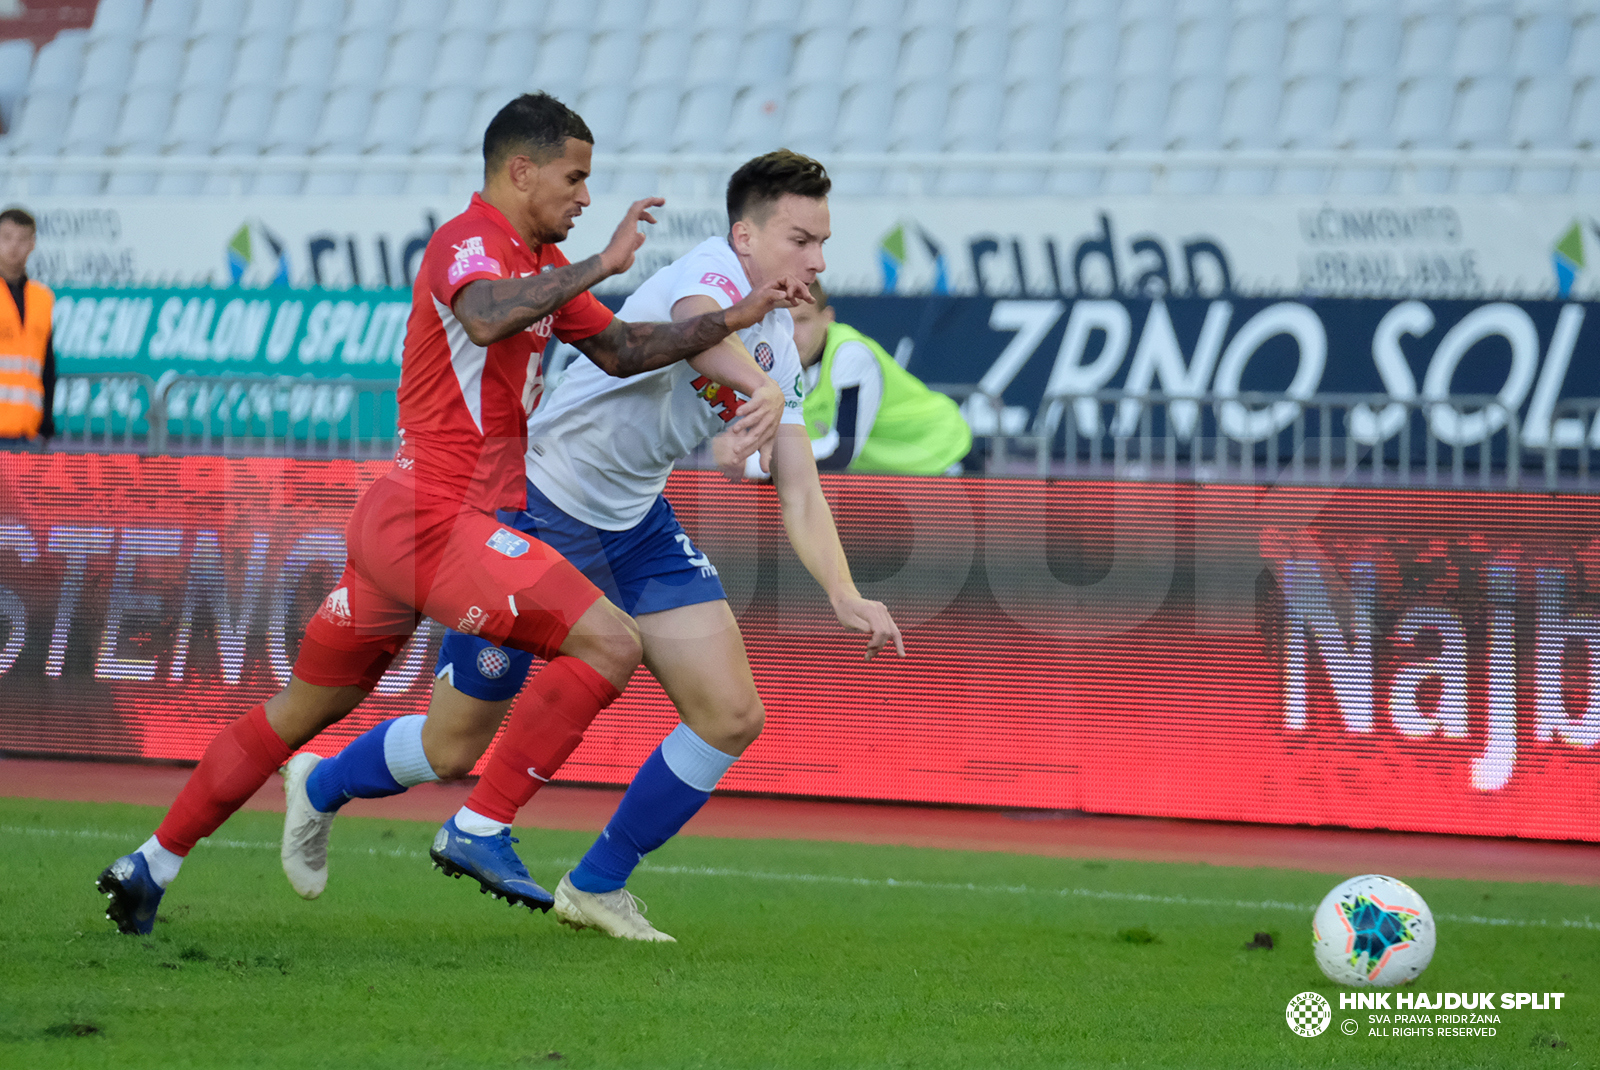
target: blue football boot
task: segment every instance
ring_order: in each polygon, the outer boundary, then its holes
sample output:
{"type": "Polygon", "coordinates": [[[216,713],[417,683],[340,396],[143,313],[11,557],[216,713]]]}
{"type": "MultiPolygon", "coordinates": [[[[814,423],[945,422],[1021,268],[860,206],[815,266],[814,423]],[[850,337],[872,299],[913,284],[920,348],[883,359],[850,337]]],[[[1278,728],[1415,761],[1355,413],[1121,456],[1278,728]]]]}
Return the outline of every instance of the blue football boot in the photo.
{"type": "Polygon", "coordinates": [[[151,932],[164,890],[151,876],[147,861],[141,853],[136,852],[118,859],[98,877],[95,887],[109,899],[106,917],[115,923],[122,934],[145,935],[151,932]]]}
{"type": "Polygon", "coordinates": [[[511,845],[520,842],[504,830],[493,836],[481,836],[462,833],[453,817],[440,828],[433,841],[430,855],[437,868],[458,879],[464,875],[478,880],[482,892],[505,900],[512,905],[520,903],[532,909],[548,912],[555,898],[534,881],[511,845]]]}

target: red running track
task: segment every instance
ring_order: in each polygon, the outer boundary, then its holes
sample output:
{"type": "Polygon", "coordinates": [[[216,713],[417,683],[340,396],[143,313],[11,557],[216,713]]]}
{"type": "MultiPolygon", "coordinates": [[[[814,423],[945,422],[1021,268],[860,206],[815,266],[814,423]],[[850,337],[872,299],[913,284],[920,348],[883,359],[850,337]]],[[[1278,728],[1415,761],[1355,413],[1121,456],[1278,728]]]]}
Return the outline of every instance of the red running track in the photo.
{"type": "MultiPolygon", "coordinates": [[[[687,826],[684,834],[724,838],[819,840],[1064,857],[1292,868],[1339,874],[1390,872],[1406,877],[1531,881],[1600,886],[1600,845],[1578,843],[1133,817],[827,802],[718,795],[687,826]]],[[[190,773],[188,767],[22,759],[0,760],[0,796],[168,806],[190,773]]],[[[613,789],[553,786],[543,789],[522,813],[519,826],[598,832],[622,795],[613,789]]],[[[441,821],[463,804],[471,784],[427,785],[388,799],[351,801],[345,814],[407,820],[441,821]]],[[[245,805],[249,810],[283,811],[282,788],[275,777],[245,805]]]]}

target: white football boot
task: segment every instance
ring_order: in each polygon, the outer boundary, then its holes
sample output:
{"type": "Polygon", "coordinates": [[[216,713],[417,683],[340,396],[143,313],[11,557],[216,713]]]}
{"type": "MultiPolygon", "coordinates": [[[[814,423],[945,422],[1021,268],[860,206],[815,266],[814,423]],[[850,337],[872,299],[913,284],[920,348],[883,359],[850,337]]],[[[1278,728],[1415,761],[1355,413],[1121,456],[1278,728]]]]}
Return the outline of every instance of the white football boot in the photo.
{"type": "Polygon", "coordinates": [[[676,942],[675,938],[654,928],[643,916],[646,905],[625,888],[605,893],[587,893],[576,888],[571,882],[569,873],[562,877],[554,893],[554,911],[563,923],[575,929],[594,928],[618,938],[654,942],[676,942]]]}
{"type": "Polygon", "coordinates": [[[281,859],[284,872],[295,891],[305,899],[316,899],[327,885],[327,848],[329,832],[336,813],[323,813],[313,808],[306,791],[306,779],[322,759],[316,754],[302,753],[291,759],[282,769],[286,804],[284,833],[281,848],[281,859]]]}

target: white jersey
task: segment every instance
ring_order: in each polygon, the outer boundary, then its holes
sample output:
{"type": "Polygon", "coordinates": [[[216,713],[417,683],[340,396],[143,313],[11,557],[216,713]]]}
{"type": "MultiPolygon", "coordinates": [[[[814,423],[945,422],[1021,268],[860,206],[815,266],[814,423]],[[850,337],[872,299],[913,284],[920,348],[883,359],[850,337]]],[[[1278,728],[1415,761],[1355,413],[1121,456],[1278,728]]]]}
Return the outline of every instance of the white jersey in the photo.
{"type": "MultiPolygon", "coordinates": [[[[719,388],[683,361],[630,378],[612,378],[587,359],[574,358],[557,387],[545,395],[529,421],[528,479],[558,507],[580,521],[604,530],[625,530],[639,523],[662,491],[675,462],[726,427],[733,414],[717,394],[719,388]]],[[[726,309],[751,292],[749,280],[725,237],[708,239],[643,283],[617,314],[630,322],[670,321],[673,306],[682,298],[704,294],[726,309]]],[[[803,425],[804,386],[789,310],[780,308],[738,335],[759,365],[773,377],[785,395],[782,422],[803,425]]]]}

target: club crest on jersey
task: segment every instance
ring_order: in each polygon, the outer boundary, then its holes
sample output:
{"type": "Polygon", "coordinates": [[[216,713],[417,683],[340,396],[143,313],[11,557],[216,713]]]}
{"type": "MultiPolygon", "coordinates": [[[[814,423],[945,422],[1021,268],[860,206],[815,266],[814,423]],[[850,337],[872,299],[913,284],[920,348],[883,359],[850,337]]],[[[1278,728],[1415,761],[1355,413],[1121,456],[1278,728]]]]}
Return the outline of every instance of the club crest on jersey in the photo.
{"type": "Polygon", "coordinates": [[[771,347],[767,342],[763,341],[757,343],[753,351],[754,358],[763,371],[770,372],[774,366],[775,358],[771,347]]]}
{"type": "Polygon", "coordinates": [[[530,550],[530,542],[506,528],[500,528],[486,541],[486,546],[510,558],[517,558],[522,556],[530,550]]]}
{"type": "Polygon", "coordinates": [[[742,296],[738,288],[731,279],[724,275],[712,272],[708,272],[701,277],[700,284],[714,286],[721,290],[734,302],[738,302],[742,296]]]}
{"type": "Polygon", "coordinates": [[[487,679],[498,679],[505,675],[511,664],[511,658],[500,648],[491,646],[485,648],[478,653],[476,660],[476,666],[480,674],[487,679]]]}

